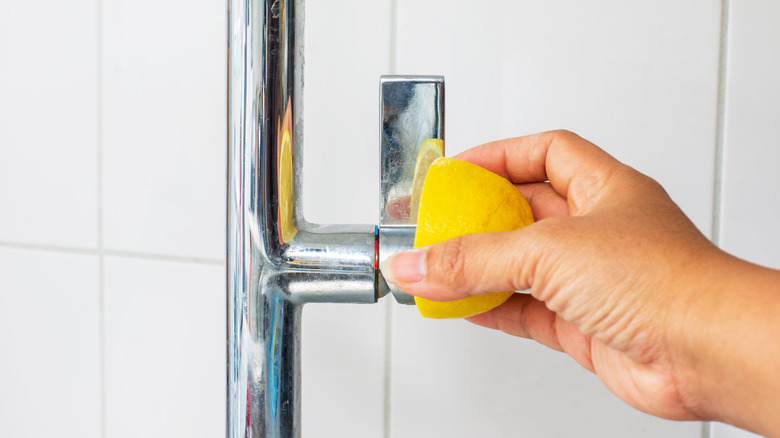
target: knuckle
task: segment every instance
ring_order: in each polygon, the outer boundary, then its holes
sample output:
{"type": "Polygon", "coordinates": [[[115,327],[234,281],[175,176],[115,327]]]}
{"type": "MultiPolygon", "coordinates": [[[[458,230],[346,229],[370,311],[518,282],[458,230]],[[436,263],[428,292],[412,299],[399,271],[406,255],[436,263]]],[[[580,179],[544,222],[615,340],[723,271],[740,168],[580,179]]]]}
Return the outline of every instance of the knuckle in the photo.
{"type": "Polygon", "coordinates": [[[444,242],[436,247],[434,251],[429,252],[429,257],[434,256],[428,261],[429,267],[429,275],[432,275],[440,283],[453,286],[463,284],[466,276],[465,270],[466,266],[465,241],[462,237],[457,237],[444,242]]]}
{"type": "Polygon", "coordinates": [[[537,263],[553,254],[558,254],[563,251],[572,243],[580,240],[579,232],[573,229],[577,218],[565,217],[552,217],[535,223],[531,226],[526,228],[524,252],[526,253],[525,262],[533,261],[537,263]]]}
{"type": "Polygon", "coordinates": [[[564,129],[557,129],[549,132],[553,137],[555,137],[566,140],[570,140],[582,138],[572,131],[564,129]]]}

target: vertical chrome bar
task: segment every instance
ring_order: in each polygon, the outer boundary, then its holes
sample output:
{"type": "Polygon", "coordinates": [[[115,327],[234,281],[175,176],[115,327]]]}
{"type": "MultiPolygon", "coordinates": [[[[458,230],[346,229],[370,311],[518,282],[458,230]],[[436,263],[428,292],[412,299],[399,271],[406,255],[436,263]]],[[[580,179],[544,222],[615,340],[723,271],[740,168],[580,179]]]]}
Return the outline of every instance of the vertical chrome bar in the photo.
{"type": "Polygon", "coordinates": [[[306,223],[302,214],[301,190],[302,148],[303,0],[228,0],[228,178],[227,247],[228,343],[227,436],[231,438],[258,437],[298,437],[300,433],[300,321],[302,305],[309,302],[372,303],[376,301],[377,234],[375,225],[320,226],[306,223]]]}
{"type": "Polygon", "coordinates": [[[294,237],[303,219],[295,207],[299,203],[298,174],[294,169],[300,169],[299,135],[302,131],[299,114],[301,78],[300,62],[302,50],[296,29],[302,24],[300,0],[228,0],[228,210],[227,233],[228,357],[227,437],[298,437],[299,353],[298,331],[301,304],[287,299],[286,292],[278,283],[268,284],[269,268],[280,265],[286,242],[294,237]]]}
{"type": "Polygon", "coordinates": [[[249,420],[249,376],[247,358],[250,324],[248,314],[250,294],[257,292],[249,273],[260,272],[261,259],[256,257],[251,234],[258,232],[252,226],[257,219],[259,200],[258,186],[248,177],[259,164],[253,159],[258,143],[256,126],[253,122],[258,114],[259,99],[253,85],[259,83],[259,40],[250,33],[259,17],[258,11],[247,1],[228,0],[228,190],[226,251],[227,267],[228,312],[227,319],[228,344],[227,401],[227,436],[233,438],[248,436],[249,420]]]}

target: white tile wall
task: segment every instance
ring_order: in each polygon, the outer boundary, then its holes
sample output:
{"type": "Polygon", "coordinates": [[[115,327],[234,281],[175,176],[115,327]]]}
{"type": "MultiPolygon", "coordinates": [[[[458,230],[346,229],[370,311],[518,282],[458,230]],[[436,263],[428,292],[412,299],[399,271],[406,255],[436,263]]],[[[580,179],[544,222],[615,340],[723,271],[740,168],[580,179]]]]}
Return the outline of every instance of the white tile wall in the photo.
{"type": "Polygon", "coordinates": [[[0,389],[0,436],[12,438],[19,437],[49,437],[96,438],[101,436],[101,385],[99,268],[97,256],[10,248],[0,248],[0,389]]]}
{"type": "Polygon", "coordinates": [[[370,438],[383,436],[385,405],[384,393],[385,383],[385,317],[387,302],[374,305],[311,304],[304,307],[302,331],[302,429],[304,437],[370,438]]]}
{"type": "Polygon", "coordinates": [[[224,395],[226,390],[225,367],[226,312],[224,295],[225,275],[224,267],[165,261],[112,257],[105,259],[105,350],[105,435],[112,438],[131,437],[221,437],[225,429],[224,395]]]}
{"type": "Polygon", "coordinates": [[[103,169],[104,239],[106,249],[218,259],[224,259],[226,147],[226,92],[225,3],[221,1],[149,0],[138,1],[104,0],[102,59],[103,89],[103,169]]]}
{"type": "Polygon", "coordinates": [[[303,188],[304,212],[308,220],[317,223],[377,223],[379,207],[379,75],[391,73],[390,51],[391,45],[391,1],[336,0],[327,2],[311,1],[306,3],[304,114],[304,159],[303,188]]]}
{"type": "MultiPolygon", "coordinates": [[[[46,0],[35,3],[0,3],[0,383],[0,436],[221,436],[224,426],[225,3],[219,2],[80,0],[64,3],[46,0]],[[39,400],[44,392],[59,407],[41,422],[39,400]],[[25,323],[38,344],[16,335],[25,323]]],[[[661,0],[653,3],[557,0],[543,2],[492,0],[475,6],[441,0],[307,1],[304,170],[304,212],[310,221],[326,223],[374,223],[377,215],[378,76],[385,73],[444,74],[447,81],[447,138],[449,155],[488,140],[562,127],[577,131],[625,161],[660,180],[701,229],[709,233],[712,225],[721,2],[661,0]]],[[[459,321],[429,322],[388,300],[375,306],[309,305],[303,312],[303,436],[657,436],[700,437],[700,424],[661,421],[627,408],[566,356],[459,321]]],[[[731,3],[720,243],[750,260],[780,267],[780,235],[773,234],[780,189],[772,168],[778,158],[771,129],[780,117],[776,23],[780,8],[770,0],[731,3]]],[[[743,432],[714,423],[713,438],[749,436],[743,432]]]]}
{"type": "Polygon", "coordinates": [[[97,74],[98,20],[95,0],[76,0],[67,2],[44,0],[36,3],[9,1],[0,2],[0,188],[0,241],[93,248],[97,245],[97,151],[98,123],[97,74]]]}

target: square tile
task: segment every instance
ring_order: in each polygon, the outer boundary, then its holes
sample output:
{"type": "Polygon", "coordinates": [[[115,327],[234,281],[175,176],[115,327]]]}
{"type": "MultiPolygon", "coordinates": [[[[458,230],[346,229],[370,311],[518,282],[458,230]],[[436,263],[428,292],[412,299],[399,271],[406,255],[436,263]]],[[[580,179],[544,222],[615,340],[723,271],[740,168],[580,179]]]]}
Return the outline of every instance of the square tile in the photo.
{"type": "Polygon", "coordinates": [[[108,0],[103,4],[103,65],[104,87],[103,97],[104,181],[104,242],[107,249],[220,259],[224,259],[226,180],[226,27],[225,2],[169,0],[120,1],[108,0]]]}
{"type": "Polygon", "coordinates": [[[536,436],[541,437],[573,436],[584,437],[671,437],[700,438],[702,424],[695,422],[674,422],[655,418],[631,408],[609,392],[595,375],[583,369],[571,358],[530,341],[479,327],[462,320],[431,320],[422,318],[412,306],[395,306],[393,310],[392,384],[391,427],[392,436],[405,438],[438,436],[457,437],[487,436],[492,437],[536,436]]]}
{"type": "Polygon", "coordinates": [[[322,436],[366,438],[371,437],[383,437],[384,429],[385,341],[386,301],[380,304],[369,305],[347,304],[309,304],[304,308],[302,322],[302,436],[322,436]]]}
{"type": "Polygon", "coordinates": [[[624,2],[617,0],[590,2],[563,0],[543,2],[497,0],[478,8],[464,8],[461,3],[432,0],[398,0],[398,68],[400,73],[444,74],[447,88],[446,132],[448,155],[491,140],[562,128],[573,130],[635,168],[659,180],[703,232],[710,233],[712,210],[719,51],[720,7],[719,2],[665,0],[649,3],[624,2]]]}
{"type": "Polygon", "coordinates": [[[780,60],[776,56],[780,48],[780,29],[775,25],[780,17],[780,4],[769,1],[737,2],[730,5],[730,19],[726,92],[725,134],[721,221],[721,246],[728,251],[754,262],[780,269],[780,231],[777,226],[780,219],[780,180],[776,168],[780,158],[775,127],[780,123],[780,86],[776,78],[780,75],[780,60]]]}
{"type": "Polygon", "coordinates": [[[8,1],[0,5],[0,241],[92,248],[97,246],[97,151],[98,129],[97,42],[98,34],[97,7],[94,1],[77,0],[72,2],[44,1],[34,3],[8,1]]]}
{"type": "Polygon", "coordinates": [[[107,257],[105,261],[105,296],[106,436],[110,438],[129,437],[170,437],[174,436],[205,437],[223,436],[225,432],[226,368],[226,346],[225,267],[117,257],[107,257]]]}
{"type": "Polygon", "coordinates": [[[96,256],[33,251],[0,247],[0,352],[0,435],[11,437],[49,437],[98,438],[101,434],[101,398],[100,305],[98,260],[96,256]]]}
{"type": "Polygon", "coordinates": [[[377,223],[379,207],[379,81],[381,74],[391,74],[390,49],[391,1],[336,0],[326,2],[306,1],[305,52],[303,194],[304,212],[307,219],[316,223],[377,223]]]}

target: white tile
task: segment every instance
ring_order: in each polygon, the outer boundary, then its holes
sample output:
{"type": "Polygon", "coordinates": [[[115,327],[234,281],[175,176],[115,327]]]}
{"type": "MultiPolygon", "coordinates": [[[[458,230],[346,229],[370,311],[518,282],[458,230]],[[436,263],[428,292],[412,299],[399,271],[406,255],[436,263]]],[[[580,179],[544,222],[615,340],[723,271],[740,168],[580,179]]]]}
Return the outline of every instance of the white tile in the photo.
{"type": "Polygon", "coordinates": [[[97,242],[97,6],[94,0],[77,0],[70,2],[46,0],[37,3],[4,1],[0,5],[0,241],[95,248],[97,242]]]}
{"type": "Polygon", "coordinates": [[[756,438],[761,436],[741,429],[740,429],[733,426],[721,423],[712,423],[711,428],[710,438],[756,438]]]}
{"type": "Polygon", "coordinates": [[[208,437],[223,436],[225,429],[226,334],[225,283],[224,267],[151,260],[107,257],[105,261],[105,308],[106,434],[108,438],[133,437],[208,437]]]}
{"type": "Polygon", "coordinates": [[[104,82],[103,103],[105,248],[221,259],[224,255],[226,148],[226,94],[225,3],[212,1],[156,0],[130,1],[106,0],[103,6],[103,68],[104,82]]]}
{"type": "Polygon", "coordinates": [[[672,0],[645,2],[556,0],[544,2],[492,0],[477,7],[464,7],[462,3],[437,0],[398,0],[398,72],[444,74],[447,93],[446,128],[448,155],[490,140],[561,128],[573,130],[609,151],[618,158],[659,180],[700,228],[709,233],[711,220],[717,92],[720,14],[720,3],[702,0],[683,2],[672,0]]]}
{"type": "Polygon", "coordinates": [[[304,308],[302,323],[302,433],[303,437],[353,437],[358,438],[383,437],[385,348],[385,303],[372,305],[322,304],[309,304],[304,308]]]}
{"type": "Polygon", "coordinates": [[[0,352],[0,435],[10,437],[100,437],[101,426],[100,304],[97,257],[4,248],[0,249],[0,352]]]}
{"type": "Polygon", "coordinates": [[[780,50],[780,29],[775,25],[780,18],[780,3],[768,1],[735,2],[731,4],[727,82],[721,243],[726,250],[755,262],[780,268],[780,231],[777,226],[780,219],[780,178],[776,169],[780,158],[776,128],[780,121],[780,86],[777,80],[780,75],[780,60],[776,55],[780,50]]]}
{"type": "MultiPolygon", "coordinates": [[[[380,75],[390,73],[390,0],[367,2],[356,0],[338,0],[329,2],[305,1],[305,51],[303,191],[304,213],[308,220],[317,223],[376,223],[378,217],[379,189],[378,154],[379,140],[378,88],[380,75]]],[[[310,304],[304,309],[302,328],[302,436],[383,437],[384,393],[385,305],[310,304]]]]}
{"type": "Polygon", "coordinates": [[[545,437],[676,437],[697,438],[701,437],[701,424],[696,422],[675,422],[658,419],[635,410],[624,403],[606,389],[595,375],[583,369],[567,356],[524,339],[515,338],[459,320],[428,320],[419,316],[412,306],[395,306],[393,323],[391,431],[393,437],[411,438],[436,436],[457,437],[511,437],[522,436],[545,437]]]}
{"type": "Polygon", "coordinates": [[[305,215],[308,220],[318,223],[376,223],[378,219],[379,201],[379,76],[390,73],[390,0],[371,1],[349,0],[326,1],[306,1],[305,51],[303,197],[305,215]]]}

